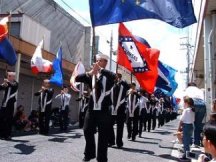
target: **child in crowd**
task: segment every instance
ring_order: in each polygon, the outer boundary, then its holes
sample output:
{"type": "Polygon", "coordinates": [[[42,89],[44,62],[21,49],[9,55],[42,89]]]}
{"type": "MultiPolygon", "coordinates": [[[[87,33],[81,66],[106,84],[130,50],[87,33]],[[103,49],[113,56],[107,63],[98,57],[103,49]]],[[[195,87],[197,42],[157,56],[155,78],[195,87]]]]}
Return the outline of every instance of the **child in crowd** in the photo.
{"type": "Polygon", "coordinates": [[[182,140],[184,147],[184,153],[181,159],[182,160],[187,160],[186,155],[186,151],[190,151],[190,147],[191,139],[193,131],[193,124],[195,119],[195,115],[193,107],[194,104],[193,99],[187,96],[185,97],[184,98],[184,109],[182,114],[180,118],[180,124],[179,122],[178,132],[181,132],[181,130],[183,134],[183,138],[182,140]]]}
{"type": "Polygon", "coordinates": [[[14,117],[14,125],[17,130],[19,130],[30,131],[31,129],[31,123],[28,119],[24,112],[24,106],[20,105],[17,107],[17,110],[14,117]]]}

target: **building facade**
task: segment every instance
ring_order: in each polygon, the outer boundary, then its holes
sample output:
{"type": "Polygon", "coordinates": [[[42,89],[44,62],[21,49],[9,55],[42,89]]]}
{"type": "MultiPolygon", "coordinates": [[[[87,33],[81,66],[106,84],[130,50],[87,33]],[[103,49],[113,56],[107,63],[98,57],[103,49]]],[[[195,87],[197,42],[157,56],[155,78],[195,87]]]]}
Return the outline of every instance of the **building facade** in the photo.
{"type": "MultiPolygon", "coordinates": [[[[30,61],[36,47],[41,40],[44,39],[43,54],[43,58],[50,60],[52,62],[61,44],[63,51],[63,70],[65,83],[69,85],[70,77],[77,62],[81,60],[88,70],[90,66],[90,46],[91,28],[83,25],[60,6],[52,0],[23,0],[19,1],[9,0],[1,0],[0,5],[0,17],[7,16],[10,11],[12,16],[8,24],[9,28],[9,38],[13,45],[17,53],[18,58],[17,65],[13,67],[8,66],[3,60],[0,60],[0,80],[3,81],[3,78],[7,69],[16,70],[18,73],[17,79],[19,80],[19,88],[17,105],[24,105],[27,116],[33,110],[38,108],[38,99],[33,94],[41,88],[42,80],[45,78],[50,78],[50,75],[46,74],[35,75],[31,73],[30,61]]],[[[79,104],[75,101],[79,94],[74,92],[71,90],[72,97],[70,107],[70,116],[72,121],[77,121],[78,119],[79,104]]],[[[60,92],[60,87],[53,85],[56,96],[60,92]]],[[[60,104],[58,100],[53,100],[53,107],[58,107],[60,104]]],[[[0,95],[0,100],[2,99],[2,95],[0,95]]]]}
{"type": "Polygon", "coordinates": [[[206,0],[198,1],[194,0],[194,5],[196,16],[198,20],[198,23],[192,26],[190,31],[192,35],[195,35],[194,39],[192,40],[192,44],[194,44],[194,49],[193,62],[190,73],[190,80],[196,82],[199,88],[203,88],[204,90],[206,103],[207,105],[208,112],[213,111],[211,110],[213,99],[215,99],[216,93],[216,70],[215,61],[216,55],[215,57],[216,47],[216,1],[214,0],[206,0]]]}

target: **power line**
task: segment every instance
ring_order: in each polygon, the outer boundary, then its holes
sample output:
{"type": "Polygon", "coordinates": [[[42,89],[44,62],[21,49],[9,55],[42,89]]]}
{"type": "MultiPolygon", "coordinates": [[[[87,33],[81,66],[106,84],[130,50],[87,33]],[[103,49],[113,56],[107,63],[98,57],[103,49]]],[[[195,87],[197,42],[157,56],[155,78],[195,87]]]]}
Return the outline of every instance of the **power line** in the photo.
{"type": "Polygon", "coordinates": [[[82,19],[87,23],[89,23],[87,24],[91,26],[91,23],[77,12],[68,4],[63,0],[61,0],[62,2],[63,3],[75,13],[82,19]]]}

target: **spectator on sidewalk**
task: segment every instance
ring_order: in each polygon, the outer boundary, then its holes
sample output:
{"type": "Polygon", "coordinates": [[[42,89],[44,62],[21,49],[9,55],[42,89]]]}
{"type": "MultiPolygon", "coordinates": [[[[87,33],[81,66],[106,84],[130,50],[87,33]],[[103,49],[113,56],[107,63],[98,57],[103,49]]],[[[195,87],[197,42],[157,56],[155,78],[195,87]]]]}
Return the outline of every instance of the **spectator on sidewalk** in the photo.
{"type": "Polygon", "coordinates": [[[193,125],[195,117],[195,114],[193,108],[194,103],[192,98],[191,98],[187,96],[185,97],[184,98],[184,108],[181,118],[180,116],[180,121],[178,129],[178,132],[183,132],[183,139],[184,153],[181,159],[182,160],[187,160],[186,155],[186,151],[190,151],[190,147],[191,139],[193,131],[193,125]]]}
{"type": "Polygon", "coordinates": [[[192,98],[194,102],[195,113],[194,130],[194,145],[195,147],[199,147],[201,144],[201,134],[204,123],[203,121],[205,117],[206,113],[206,106],[204,100],[204,94],[202,90],[197,87],[195,83],[191,82],[192,83],[188,83],[188,86],[185,91],[185,95],[183,96],[188,96],[192,98]]]}
{"type": "MultiPolygon", "coordinates": [[[[205,153],[209,153],[212,157],[212,160],[209,162],[216,162],[216,122],[215,120],[211,120],[205,124],[203,131],[203,140],[202,142],[204,146],[205,153]]],[[[199,157],[198,162],[205,162],[206,156],[205,154],[201,154],[199,157]]]]}
{"type": "Polygon", "coordinates": [[[33,130],[37,130],[39,125],[39,118],[38,111],[34,110],[32,110],[30,116],[29,114],[28,120],[31,121],[31,129],[33,130]]]}
{"type": "Polygon", "coordinates": [[[23,105],[19,105],[17,108],[17,110],[14,116],[14,125],[16,129],[16,130],[20,130],[29,131],[31,130],[31,123],[28,119],[25,113],[24,112],[24,107],[23,105]]]}

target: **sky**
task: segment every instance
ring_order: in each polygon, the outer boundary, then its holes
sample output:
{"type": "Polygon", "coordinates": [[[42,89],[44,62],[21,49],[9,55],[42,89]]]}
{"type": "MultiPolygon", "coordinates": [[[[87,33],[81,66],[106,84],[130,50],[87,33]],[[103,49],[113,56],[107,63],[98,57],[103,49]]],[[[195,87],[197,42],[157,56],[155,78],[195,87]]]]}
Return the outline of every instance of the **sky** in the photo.
{"type": "MultiPolygon", "coordinates": [[[[148,19],[140,20],[124,23],[129,30],[135,35],[145,38],[152,47],[160,50],[160,55],[159,60],[168,65],[174,68],[178,71],[176,75],[176,80],[179,85],[176,94],[178,96],[186,86],[186,73],[182,73],[186,70],[187,63],[186,58],[186,49],[179,45],[185,41],[186,41],[185,37],[187,37],[189,28],[187,27],[183,29],[179,29],[172,26],[164,22],[158,20],[148,19]]],[[[59,4],[71,14],[86,26],[91,26],[91,23],[89,9],[88,0],[54,0],[59,4]],[[66,5],[63,2],[67,3],[70,7],[70,8],[66,5]]],[[[106,42],[110,40],[111,31],[113,31],[113,49],[116,50],[118,42],[118,24],[114,24],[110,25],[107,25],[96,27],[96,35],[100,35],[99,49],[102,53],[109,54],[110,49],[110,45],[106,42]]]]}

